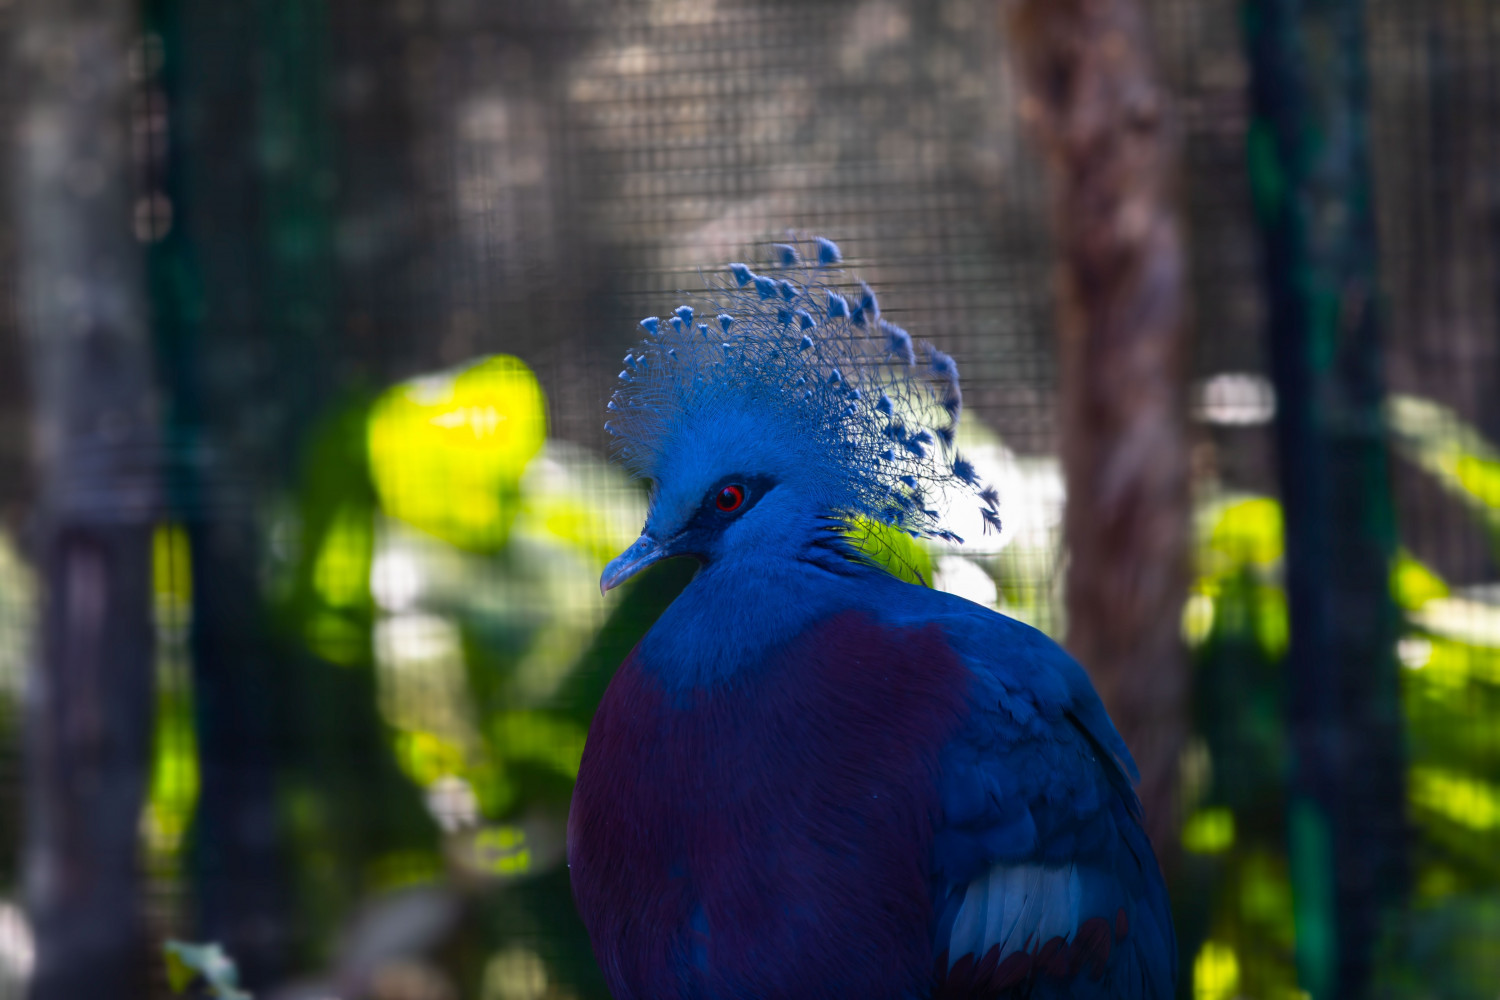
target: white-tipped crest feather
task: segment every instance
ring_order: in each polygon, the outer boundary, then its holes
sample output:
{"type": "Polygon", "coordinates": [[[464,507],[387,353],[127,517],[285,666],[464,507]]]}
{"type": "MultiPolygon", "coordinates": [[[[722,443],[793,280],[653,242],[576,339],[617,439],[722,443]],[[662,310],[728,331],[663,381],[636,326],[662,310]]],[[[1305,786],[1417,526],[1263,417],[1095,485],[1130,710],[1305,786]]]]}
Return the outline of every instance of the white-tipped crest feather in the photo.
{"type": "Polygon", "coordinates": [[[986,523],[998,527],[995,494],[976,478],[973,466],[953,450],[954,431],[963,409],[954,359],[881,318],[875,295],[865,283],[849,281],[834,266],[842,255],[833,242],[819,238],[772,247],[775,263],[760,273],[743,263],[729,264],[726,277],[711,281],[697,308],[681,304],[665,321],[652,317],[640,322],[648,337],[626,357],[605,428],[614,436],[616,456],[633,475],[659,480],[674,448],[714,448],[717,423],[742,424],[748,414],[780,448],[809,458],[797,472],[834,515],[885,522],[916,536],[961,541],[939,522],[935,500],[939,492],[958,489],[978,498],[986,523]],[[693,321],[698,314],[717,317],[713,326],[693,321]]]}

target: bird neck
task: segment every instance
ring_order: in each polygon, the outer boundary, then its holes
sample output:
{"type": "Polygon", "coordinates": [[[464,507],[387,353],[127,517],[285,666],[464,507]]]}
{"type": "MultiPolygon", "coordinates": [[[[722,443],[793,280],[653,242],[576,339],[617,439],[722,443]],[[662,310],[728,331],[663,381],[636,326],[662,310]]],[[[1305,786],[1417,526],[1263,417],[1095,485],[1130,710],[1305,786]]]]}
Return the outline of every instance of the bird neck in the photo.
{"type": "Polygon", "coordinates": [[[729,682],[743,671],[754,669],[771,651],[791,641],[811,624],[862,602],[857,579],[871,573],[884,576],[883,572],[850,564],[840,573],[796,555],[772,555],[755,558],[720,558],[706,564],[642,640],[638,655],[643,668],[655,673],[668,689],[691,690],[729,682]]]}

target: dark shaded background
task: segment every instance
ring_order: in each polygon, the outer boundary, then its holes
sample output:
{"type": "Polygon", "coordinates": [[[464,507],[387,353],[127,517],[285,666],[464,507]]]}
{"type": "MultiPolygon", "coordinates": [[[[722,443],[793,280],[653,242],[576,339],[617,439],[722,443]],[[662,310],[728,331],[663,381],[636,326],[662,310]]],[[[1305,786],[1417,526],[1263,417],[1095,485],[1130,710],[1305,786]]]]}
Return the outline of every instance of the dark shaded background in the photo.
{"type": "MultiPolygon", "coordinates": [[[[724,260],[753,259],[790,229],[833,237],[895,321],[955,355],[1008,528],[1005,543],[929,552],[938,583],[1075,638],[1062,514],[1067,406],[1095,399],[1062,371],[1069,307],[1087,312],[1097,282],[1068,290],[1070,175],[1050,127],[1080,107],[1056,76],[1057,43],[1018,29],[1027,7],[972,0],[724,1],[186,0],[0,0],[6,63],[0,221],[0,996],[77,997],[104,973],[114,996],[167,995],[163,940],[222,941],[257,996],[524,999],[604,996],[568,895],[560,838],[582,733],[609,672],[686,576],[670,565],[610,602],[595,591],[598,569],[639,527],[640,493],[605,466],[602,405],[640,316],[664,313],[724,260]],[[74,114],[79,154],[48,170],[48,122],[74,114]]],[[[1185,400],[1192,509],[1173,522],[1194,551],[1178,654],[1190,669],[1154,823],[1175,888],[1186,996],[1494,997],[1500,989],[1500,535],[1500,9],[1481,1],[1120,2],[1099,7],[1140,13],[1145,76],[1162,90],[1159,175],[1145,178],[1181,227],[1187,370],[1164,381],[1185,400]],[[1283,563],[1283,520],[1305,594],[1332,595],[1344,625],[1318,640],[1283,563]],[[1325,270],[1339,274],[1329,340],[1306,305],[1325,270]],[[1373,868],[1308,869],[1306,857],[1365,857],[1373,868]],[[1296,556],[1330,544],[1320,577],[1296,556]]],[[[1125,690],[1175,666],[1170,655],[1112,679],[1125,690]]]]}

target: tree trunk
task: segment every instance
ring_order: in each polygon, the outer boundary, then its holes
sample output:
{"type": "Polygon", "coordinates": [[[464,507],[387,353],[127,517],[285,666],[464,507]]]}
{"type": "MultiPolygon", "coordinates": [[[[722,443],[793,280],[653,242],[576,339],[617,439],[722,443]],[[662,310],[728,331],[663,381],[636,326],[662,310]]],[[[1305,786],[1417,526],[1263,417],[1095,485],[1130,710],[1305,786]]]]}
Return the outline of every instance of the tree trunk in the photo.
{"type": "Polygon", "coordinates": [[[1147,826],[1159,850],[1169,859],[1176,839],[1175,791],[1188,679],[1180,632],[1191,524],[1184,388],[1185,272],[1172,180],[1175,145],[1149,55],[1142,12],[1134,0],[1026,0],[1013,7],[1011,22],[1026,94],[1023,106],[1047,153],[1054,196],[1061,381],[1062,455],[1067,491],[1065,519],[1067,646],[1088,669],[1140,768],[1147,826]]]}
{"type": "Polygon", "coordinates": [[[1252,120],[1248,135],[1252,193],[1263,242],[1277,413],[1278,460],[1285,514],[1290,641],[1287,662],[1293,769],[1289,799],[1289,841],[1300,982],[1315,998],[1368,996],[1374,943],[1384,915],[1401,897],[1406,879],[1402,725],[1394,648],[1398,623],[1388,584],[1396,527],[1388,482],[1371,178],[1367,139],[1368,104],[1362,4],[1357,0],[1251,0],[1245,20],[1252,68],[1252,120]]]}
{"type": "Polygon", "coordinates": [[[153,648],[150,570],[151,525],[159,513],[157,434],[140,249],[133,230],[130,52],[136,36],[134,5],[116,0],[28,0],[16,14],[17,80],[23,80],[15,179],[21,247],[23,320],[33,386],[39,493],[35,553],[45,584],[40,654],[28,698],[28,794],[26,892],[38,943],[32,995],[37,1000],[144,996],[147,963],[137,842],[150,750],[153,648]]]}

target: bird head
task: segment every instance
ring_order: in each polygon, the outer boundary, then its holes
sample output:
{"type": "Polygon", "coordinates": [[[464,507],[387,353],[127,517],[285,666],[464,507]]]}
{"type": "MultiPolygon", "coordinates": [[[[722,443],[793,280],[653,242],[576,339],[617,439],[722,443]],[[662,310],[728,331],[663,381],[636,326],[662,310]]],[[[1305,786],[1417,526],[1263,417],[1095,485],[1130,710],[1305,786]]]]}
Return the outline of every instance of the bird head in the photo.
{"type": "Polygon", "coordinates": [[[670,317],[642,320],[647,338],[627,355],[605,428],[614,438],[616,456],[632,474],[653,482],[647,522],[640,538],[605,569],[600,588],[607,591],[662,558],[686,554],[706,563],[788,556],[864,521],[886,524],[915,536],[960,541],[941,524],[937,500],[958,490],[977,497],[987,525],[999,526],[994,492],[979,482],[972,465],[953,449],[962,403],[954,360],[882,318],[872,289],[843,281],[838,247],[829,240],[817,239],[801,244],[774,244],[774,264],[758,273],[745,264],[732,264],[698,304],[679,306],[670,317]]]}

